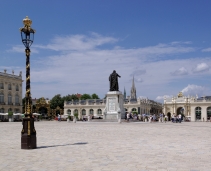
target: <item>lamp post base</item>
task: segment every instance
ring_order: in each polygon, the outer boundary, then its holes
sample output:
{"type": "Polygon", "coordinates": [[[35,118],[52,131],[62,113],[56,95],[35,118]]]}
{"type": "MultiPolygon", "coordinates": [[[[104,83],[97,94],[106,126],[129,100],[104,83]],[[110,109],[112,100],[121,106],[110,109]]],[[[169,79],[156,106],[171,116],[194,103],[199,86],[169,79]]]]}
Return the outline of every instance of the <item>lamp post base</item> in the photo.
{"type": "Polygon", "coordinates": [[[21,149],[33,149],[37,148],[36,137],[36,132],[34,126],[34,119],[32,118],[23,118],[23,128],[21,134],[21,149]]]}
{"type": "Polygon", "coordinates": [[[21,140],[21,149],[33,149],[37,148],[36,141],[36,135],[22,135],[21,140]]]}

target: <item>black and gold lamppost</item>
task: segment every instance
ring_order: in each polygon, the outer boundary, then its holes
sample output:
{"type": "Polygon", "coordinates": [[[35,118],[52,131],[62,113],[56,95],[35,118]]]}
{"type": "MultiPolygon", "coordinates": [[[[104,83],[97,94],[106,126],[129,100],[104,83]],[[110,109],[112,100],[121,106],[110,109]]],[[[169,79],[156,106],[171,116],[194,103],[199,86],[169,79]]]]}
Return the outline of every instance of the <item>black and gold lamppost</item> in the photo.
{"type": "Polygon", "coordinates": [[[26,58],[26,85],[25,104],[25,118],[23,118],[23,123],[22,121],[23,127],[23,128],[21,132],[21,149],[33,149],[37,147],[36,142],[36,131],[34,125],[34,118],[32,118],[32,112],[31,108],[32,102],[31,98],[30,85],[30,47],[32,44],[33,43],[35,30],[31,28],[32,21],[26,16],[25,20],[24,18],[23,21],[24,27],[20,29],[22,41],[26,49],[25,48],[26,58]]]}

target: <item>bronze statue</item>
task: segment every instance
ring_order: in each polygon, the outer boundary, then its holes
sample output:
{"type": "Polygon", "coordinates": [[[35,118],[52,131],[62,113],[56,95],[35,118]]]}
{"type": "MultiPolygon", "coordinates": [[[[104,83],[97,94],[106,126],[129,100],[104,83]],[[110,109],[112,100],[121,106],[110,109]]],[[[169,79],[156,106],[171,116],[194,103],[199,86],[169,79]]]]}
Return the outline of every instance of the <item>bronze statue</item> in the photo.
{"type": "Polygon", "coordinates": [[[108,91],[119,91],[118,81],[118,77],[122,77],[118,75],[114,69],[113,73],[111,73],[109,77],[110,85],[110,90],[108,91]]]}

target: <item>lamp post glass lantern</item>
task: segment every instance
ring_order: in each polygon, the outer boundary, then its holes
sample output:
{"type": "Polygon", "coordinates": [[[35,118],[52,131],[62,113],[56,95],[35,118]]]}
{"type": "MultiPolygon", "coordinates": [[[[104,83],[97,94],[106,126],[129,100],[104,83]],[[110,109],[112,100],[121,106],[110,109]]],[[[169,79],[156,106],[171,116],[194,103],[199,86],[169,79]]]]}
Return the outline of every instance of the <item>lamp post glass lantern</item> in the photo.
{"type": "Polygon", "coordinates": [[[33,43],[35,30],[31,28],[32,21],[27,17],[23,20],[24,27],[22,28],[20,28],[21,36],[22,41],[26,49],[25,48],[26,58],[26,85],[25,104],[25,118],[23,118],[23,123],[22,121],[23,127],[23,128],[21,132],[21,149],[32,149],[36,148],[36,131],[34,125],[34,118],[32,118],[32,113],[31,106],[32,104],[30,86],[30,47],[32,44],[33,43]]]}

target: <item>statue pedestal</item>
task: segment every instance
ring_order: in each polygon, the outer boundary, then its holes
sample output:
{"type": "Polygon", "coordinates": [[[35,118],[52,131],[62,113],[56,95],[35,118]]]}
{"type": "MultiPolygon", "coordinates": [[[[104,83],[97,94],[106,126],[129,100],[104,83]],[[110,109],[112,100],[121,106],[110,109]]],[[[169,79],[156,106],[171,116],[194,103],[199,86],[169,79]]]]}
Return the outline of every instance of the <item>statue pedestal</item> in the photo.
{"type": "Polygon", "coordinates": [[[125,117],[125,110],[123,106],[124,101],[122,100],[124,99],[122,93],[119,91],[110,91],[107,93],[106,100],[106,106],[104,112],[104,120],[107,121],[114,121],[119,122],[120,119],[124,119],[125,117]]]}

